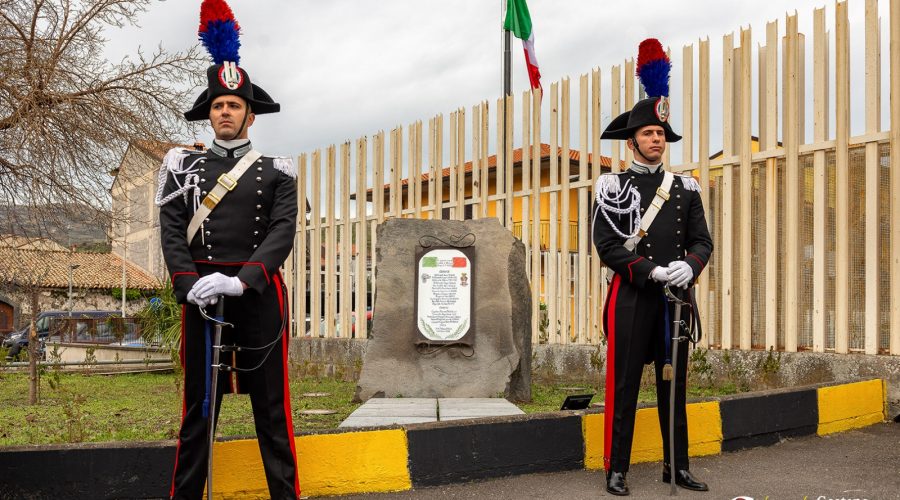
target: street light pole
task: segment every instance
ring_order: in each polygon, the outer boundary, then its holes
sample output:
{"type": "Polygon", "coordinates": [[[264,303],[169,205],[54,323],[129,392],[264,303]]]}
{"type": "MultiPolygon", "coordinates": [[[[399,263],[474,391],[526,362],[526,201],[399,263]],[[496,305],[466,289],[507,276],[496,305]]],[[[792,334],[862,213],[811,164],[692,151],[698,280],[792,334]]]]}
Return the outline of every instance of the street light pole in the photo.
{"type": "Polygon", "coordinates": [[[81,267],[77,264],[69,264],[68,269],[68,315],[70,319],[72,317],[73,301],[73,271],[79,267],[81,267]]]}

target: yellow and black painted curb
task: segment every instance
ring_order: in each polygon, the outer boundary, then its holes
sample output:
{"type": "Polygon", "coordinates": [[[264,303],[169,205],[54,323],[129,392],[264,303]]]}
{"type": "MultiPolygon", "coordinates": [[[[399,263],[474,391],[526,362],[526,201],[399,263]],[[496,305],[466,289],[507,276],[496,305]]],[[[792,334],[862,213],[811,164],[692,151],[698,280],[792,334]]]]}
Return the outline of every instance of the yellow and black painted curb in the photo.
{"type": "MultiPolygon", "coordinates": [[[[303,495],[313,496],[392,491],[516,474],[602,468],[603,414],[589,411],[540,414],[424,424],[352,431],[331,431],[295,437],[303,495]]],[[[886,384],[881,378],[837,385],[826,385],[743,394],[688,405],[689,455],[700,456],[775,443],[781,438],[813,434],[824,435],[878,423],[886,419],[886,384]]],[[[0,448],[0,498],[167,498],[175,452],[173,442],[0,448]]],[[[269,498],[256,439],[235,439],[216,442],[214,479],[215,497],[226,499],[269,498]]],[[[655,407],[638,410],[631,462],[650,462],[662,459],[662,442],[655,407]]]]}

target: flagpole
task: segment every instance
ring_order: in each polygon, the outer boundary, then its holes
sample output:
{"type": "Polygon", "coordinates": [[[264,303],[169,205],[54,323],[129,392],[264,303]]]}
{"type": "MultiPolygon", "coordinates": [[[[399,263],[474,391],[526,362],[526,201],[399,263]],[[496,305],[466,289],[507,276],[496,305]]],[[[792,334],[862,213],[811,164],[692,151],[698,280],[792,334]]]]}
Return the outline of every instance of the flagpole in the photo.
{"type": "MultiPolygon", "coordinates": [[[[499,110],[503,115],[503,121],[502,139],[497,157],[502,161],[498,161],[496,166],[499,176],[500,168],[505,170],[507,160],[506,156],[507,148],[507,101],[506,97],[511,95],[511,53],[510,49],[511,43],[511,31],[504,28],[503,34],[502,87],[502,104],[499,110]]],[[[505,25],[505,8],[508,0],[501,0],[501,26],[505,25]]],[[[506,220],[509,215],[504,213],[502,220],[506,220]]]]}

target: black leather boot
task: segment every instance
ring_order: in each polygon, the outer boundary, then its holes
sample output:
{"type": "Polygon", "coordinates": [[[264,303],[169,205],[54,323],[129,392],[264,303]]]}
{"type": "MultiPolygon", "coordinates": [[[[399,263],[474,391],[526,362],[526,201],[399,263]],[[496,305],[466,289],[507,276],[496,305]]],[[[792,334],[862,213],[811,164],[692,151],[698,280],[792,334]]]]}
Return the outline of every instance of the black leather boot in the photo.
{"type": "MultiPolygon", "coordinates": [[[[675,470],[676,478],[675,485],[689,490],[698,491],[708,491],[708,485],[695,478],[688,469],[675,470]]],[[[664,465],[663,475],[662,479],[664,483],[671,483],[671,470],[668,465],[664,465]]]]}
{"type": "Polygon", "coordinates": [[[626,496],[630,494],[625,478],[625,472],[608,471],[606,478],[607,478],[606,491],[611,494],[619,496],[626,496]]]}

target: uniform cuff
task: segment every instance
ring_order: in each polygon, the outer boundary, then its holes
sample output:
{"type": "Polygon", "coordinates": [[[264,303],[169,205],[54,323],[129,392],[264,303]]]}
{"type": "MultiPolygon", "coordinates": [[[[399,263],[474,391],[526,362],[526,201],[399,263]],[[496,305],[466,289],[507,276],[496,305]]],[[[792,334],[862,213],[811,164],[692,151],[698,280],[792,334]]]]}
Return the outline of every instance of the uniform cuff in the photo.
{"type": "Polygon", "coordinates": [[[198,272],[177,272],[172,275],[172,281],[173,291],[177,301],[180,304],[186,304],[188,292],[190,291],[199,278],[198,272]]]}
{"type": "Polygon", "coordinates": [[[248,262],[243,265],[237,276],[242,282],[247,284],[248,289],[253,289],[258,293],[262,293],[269,283],[268,275],[262,263],[254,262],[248,262]]]}

